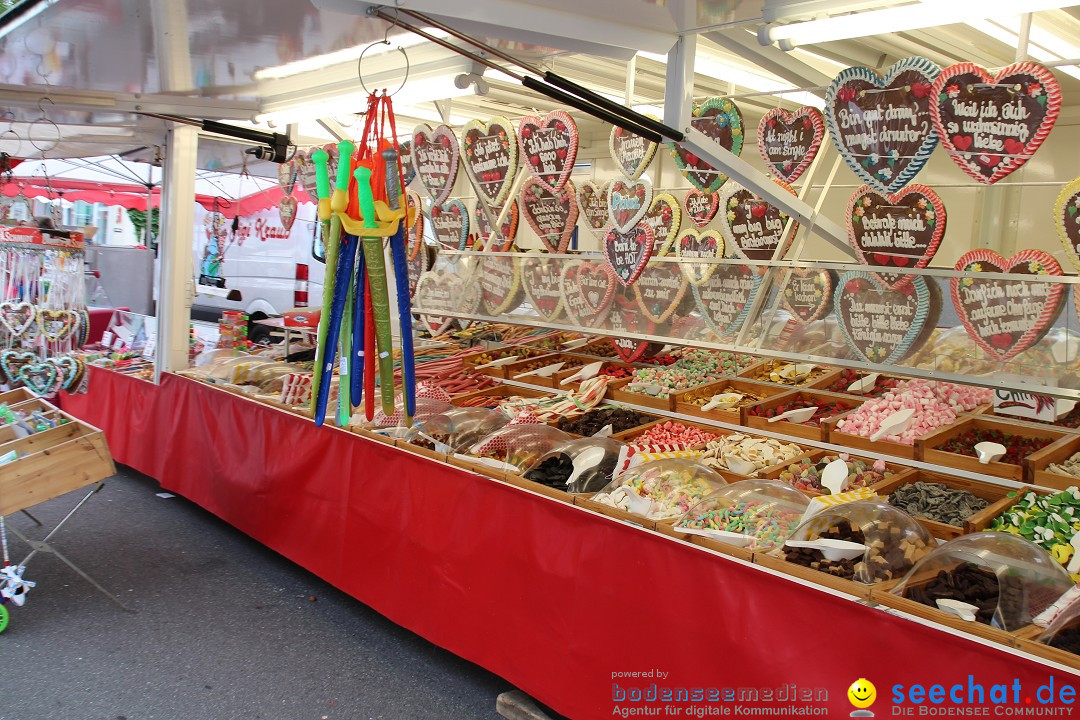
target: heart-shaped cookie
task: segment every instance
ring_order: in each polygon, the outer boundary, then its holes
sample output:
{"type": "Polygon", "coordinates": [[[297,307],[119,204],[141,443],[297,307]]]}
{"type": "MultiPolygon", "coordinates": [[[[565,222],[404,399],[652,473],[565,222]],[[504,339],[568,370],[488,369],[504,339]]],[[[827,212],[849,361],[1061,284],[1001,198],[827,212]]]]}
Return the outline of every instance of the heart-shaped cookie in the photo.
{"type": "Polygon", "coordinates": [[[44,361],[29,363],[21,367],[18,372],[19,378],[29,391],[40,397],[48,397],[54,395],[59,388],[59,377],[57,367],[51,363],[44,361]]]}
{"type": "Polygon", "coordinates": [[[688,279],[676,263],[667,262],[649,263],[632,287],[636,302],[645,316],[653,322],[659,324],[667,322],[677,310],[685,297],[689,284],[688,279]]]}
{"type": "Polygon", "coordinates": [[[497,317],[512,311],[520,305],[524,298],[521,285],[520,266],[517,257],[484,255],[479,257],[478,273],[482,300],[486,314],[497,317]]]}
{"type": "Polygon", "coordinates": [[[402,175],[403,186],[408,187],[416,175],[415,166],[413,162],[412,151],[412,141],[408,140],[399,144],[398,149],[402,175]]]}
{"type": "Polygon", "coordinates": [[[715,271],[701,283],[692,287],[696,304],[706,323],[713,332],[722,337],[734,335],[741,328],[761,282],[761,276],[756,273],[756,268],[746,265],[726,264],[715,266],[715,271]]]}
{"type": "Polygon", "coordinates": [[[21,336],[35,323],[36,317],[35,307],[29,302],[20,302],[12,300],[8,300],[0,303],[0,322],[9,333],[15,337],[21,336]]]}
{"type": "Polygon", "coordinates": [[[85,346],[89,339],[90,329],[90,320],[88,310],[82,309],[75,312],[78,318],[77,337],[76,347],[81,348],[85,346]]]}
{"type": "Polygon", "coordinates": [[[512,123],[506,117],[496,116],[486,121],[474,120],[467,122],[462,130],[461,151],[466,172],[473,184],[479,198],[492,207],[501,207],[509,192],[518,168],[518,147],[512,123]]]}
{"type": "Polygon", "coordinates": [[[658,350],[660,346],[648,340],[632,338],[629,334],[656,335],[655,324],[640,313],[635,301],[621,294],[615,296],[612,312],[608,315],[608,330],[614,334],[611,340],[613,346],[621,360],[628,363],[636,362],[648,354],[650,350],[658,350]]]}
{"type": "Polygon", "coordinates": [[[867,273],[860,271],[849,271],[840,277],[834,296],[834,310],[838,323],[849,346],[861,360],[878,364],[896,364],[918,350],[936,324],[940,309],[940,301],[922,276],[914,276],[907,284],[895,290],[882,287],[867,273]]]}
{"type": "Polygon", "coordinates": [[[652,160],[657,149],[656,143],[617,126],[613,126],[609,138],[609,152],[616,165],[626,176],[632,180],[639,178],[652,160]]]}
{"type": "Polygon", "coordinates": [[[415,212],[415,220],[413,226],[409,229],[406,260],[410,296],[414,298],[419,277],[429,268],[429,255],[423,235],[424,216],[420,210],[421,206],[420,196],[414,191],[409,190],[405,193],[410,210],[415,212]]]}
{"type": "Polygon", "coordinates": [[[545,322],[554,322],[562,312],[564,299],[561,286],[562,270],[561,261],[551,259],[539,250],[530,250],[520,258],[522,282],[528,301],[545,322]]]}
{"type": "Polygon", "coordinates": [[[655,195],[648,211],[642,219],[642,223],[647,224],[652,231],[654,239],[653,257],[665,257],[670,251],[671,247],[681,228],[681,207],[674,195],[664,192],[655,195]]]}
{"type": "Polygon", "coordinates": [[[629,232],[642,218],[647,212],[651,204],[653,193],[652,184],[646,179],[641,179],[634,181],[618,179],[609,182],[607,197],[609,218],[614,228],[624,233],[629,232]]]}
{"type": "MultiPolygon", "coordinates": [[[[968,278],[950,278],[952,299],[957,313],[970,337],[991,356],[1002,361],[1011,359],[1034,345],[1050,330],[1061,310],[1066,285],[1058,283],[968,278]]],[[[1060,265],[1047,253],[1030,249],[1021,251],[1007,259],[989,250],[981,249],[968,252],[956,262],[955,271],[1005,273],[1023,275],[1063,275],[1060,265]]]]}
{"type": "Polygon", "coordinates": [[[863,181],[881,192],[895,192],[905,186],[924,166],[938,142],[938,134],[931,126],[931,108],[934,103],[932,87],[942,70],[936,64],[922,57],[908,57],[891,66],[883,76],[867,67],[853,67],[843,70],[835,77],[826,94],[825,114],[831,138],[848,165],[863,181]]]}
{"type": "Polygon", "coordinates": [[[466,249],[469,235],[469,211],[460,199],[453,199],[442,205],[433,205],[430,212],[433,234],[442,247],[462,250],[466,249]]]}
{"type": "Polygon", "coordinates": [[[443,205],[448,199],[452,191],[458,170],[459,152],[458,142],[453,130],[444,124],[433,130],[426,123],[415,127],[412,134],[412,158],[416,173],[435,206],[443,205]]]}
{"type": "Polygon", "coordinates": [[[578,130],[575,122],[564,110],[554,110],[543,117],[525,116],[520,120],[518,138],[524,163],[541,185],[553,194],[559,193],[567,184],[575,163],[578,146],[578,130]]]}
{"type": "Polygon", "coordinates": [[[77,320],[76,314],[69,310],[38,309],[37,322],[43,336],[50,342],[57,342],[71,335],[76,326],[77,320]]]}
{"type": "Polygon", "coordinates": [[[68,389],[72,386],[77,384],[81,380],[82,368],[82,361],[69,355],[61,355],[48,358],[44,361],[52,364],[57,368],[59,379],[59,384],[61,389],[68,389]]]}
{"type": "Polygon", "coordinates": [[[479,283],[466,283],[462,276],[450,269],[441,268],[425,272],[419,279],[415,295],[415,310],[419,315],[422,325],[433,335],[439,335],[446,331],[455,320],[449,314],[474,314],[480,300],[479,283]]]}
{"type": "MultiPolygon", "coordinates": [[[[736,256],[755,261],[769,261],[777,254],[776,259],[782,259],[798,229],[798,224],[793,222],[791,231],[785,234],[788,214],[735,182],[730,182],[718,194],[722,212],[719,217],[719,227],[727,245],[736,256]]],[[[795,196],[794,190],[781,181],[773,180],[778,186],[795,196]]]]}
{"type": "Polygon", "coordinates": [[[688,219],[698,228],[705,228],[715,216],[719,207],[719,197],[717,193],[705,193],[695,188],[688,191],[684,197],[683,204],[688,219]]]}
{"type": "MultiPolygon", "coordinates": [[[[711,259],[723,257],[725,249],[725,242],[720,233],[714,230],[699,231],[693,227],[682,230],[676,242],[676,253],[678,257],[694,259],[702,258],[711,259]]],[[[706,282],[719,265],[713,263],[681,263],[680,267],[691,284],[696,286],[706,282]]]]}
{"type": "Polygon", "coordinates": [[[524,181],[521,192],[521,211],[527,222],[550,253],[564,253],[571,239],[577,220],[578,210],[575,198],[576,190],[572,182],[568,182],[561,192],[554,194],[535,179],[531,177],[524,181]]]}
{"type": "Polygon", "coordinates": [[[759,151],[769,172],[784,182],[793,183],[810,167],[821,146],[824,134],[824,122],[820,111],[812,107],[800,107],[794,113],[782,108],[774,108],[766,112],[759,123],[757,141],[759,151]]]}
{"type": "Polygon", "coordinates": [[[296,157],[285,162],[278,164],[277,171],[279,185],[286,196],[291,194],[296,183],[297,173],[296,157]]]}
{"type": "Polygon", "coordinates": [[[983,184],[991,184],[1005,177],[1024,164],[1036,151],[1049,134],[1060,112],[1062,96],[1059,84],[1051,71],[1038,63],[1020,62],[1004,67],[993,76],[974,63],[960,63],[943,69],[933,85],[932,121],[946,152],[963,171],[983,184]]]}
{"type": "Polygon", "coordinates": [[[626,233],[613,227],[608,233],[603,242],[603,248],[606,259],[614,271],[616,278],[625,286],[632,286],[650,260],[653,244],[653,235],[651,230],[646,224],[637,224],[626,233]]]}
{"type": "Polygon", "coordinates": [[[316,172],[314,163],[310,159],[308,151],[298,151],[295,158],[298,179],[303,189],[313,201],[317,200],[316,172]]]}
{"type": "Polygon", "coordinates": [[[608,314],[617,283],[613,270],[606,262],[586,261],[571,261],[564,263],[561,280],[561,287],[564,303],[564,309],[569,319],[578,325],[585,327],[598,327],[602,325],[608,314]]]}
{"type": "Polygon", "coordinates": [[[798,324],[805,325],[820,319],[827,315],[832,309],[833,298],[834,276],[831,270],[792,269],[789,274],[781,298],[783,306],[798,324]]]}
{"type": "MultiPolygon", "coordinates": [[[[926,268],[937,251],[946,228],[946,210],[940,198],[930,187],[914,184],[892,195],[883,195],[867,186],[860,187],[849,201],[847,212],[848,240],[862,264],[877,267],[908,268],[926,268]]],[[[894,289],[907,282],[911,274],[869,272],[881,284],[894,289]]]]}
{"type": "MultiPolygon", "coordinates": [[[[736,155],[741,154],[745,140],[742,115],[736,104],[728,99],[713,97],[706,100],[692,109],[691,125],[706,135],[720,146],[736,155]]],[[[728,177],[676,143],[667,143],[680,170],[693,186],[707,193],[716,193],[728,177]]]]}
{"type": "Polygon", "coordinates": [[[586,226],[598,239],[602,239],[606,234],[609,222],[608,195],[612,183],[601,184],[588,180],[578,183],[577,199],[580,210],[580,214],[584,217],[586,226]]]}
{"type": "MultiPolygon", "coordinates": [[[[330,190],[332,193],[335,188],[336,183],[339,153],[338,146],[334,143],[327,143],[321,148],[327,153],[328,157],[327,165],[330,190]]],[[[313,192],[318,192],[313,187],[313,192]]]]}
{"type": "Polygon", "coordinates": [[[298,206],[298,202],[296,198],[291,196],[286,196],[281,198],[278,204],[278,211],[281,224],[286,232],[290,232],[296,218],[298,206]]]}
{"type": "MultiPolygon", "coordinates": [[[[499,233],[489,240],[492,232],[491,222],[482,202],[478,202],[474,208],[474,218],[472,226],[476,237],[474,244],[474,249],[501,252],[509,251],[513,246],[519,223],[519,208],[517,200],[513,199],[499,233]]],[[[490,208],[491,215],[497,220],[502,211],[502,207],[490,208]]]]}
{"type": "Polygon", "coordinates": [[[37,353],[30,351],[22,351],[9,349],[0,352],[0,370],[2,370],[5,380],[9,385],[14,386],[22,383],[19,373],[20,369],[25,365],[36,362],[38,359],[37,353]]]}
{"type": "MultiPolygon", "coordinates": [[[[1067,255],[1075,268],[1080,270],[1080,177],[1065,185],[1056,200],[1054,210],[1055,227],[1066,250],[1067,255]]],[[[0,315],[2,315],[4,306],[0,303],[0,315]]]]}

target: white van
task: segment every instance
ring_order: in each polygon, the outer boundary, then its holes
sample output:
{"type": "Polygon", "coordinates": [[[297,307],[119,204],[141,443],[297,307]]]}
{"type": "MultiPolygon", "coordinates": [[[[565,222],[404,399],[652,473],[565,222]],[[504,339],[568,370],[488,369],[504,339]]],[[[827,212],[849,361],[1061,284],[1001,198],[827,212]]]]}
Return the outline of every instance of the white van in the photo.
{"type": "MultiPolygon", "coordinates": [[[[319,228],[316,205],[305,201],[299,204],[293,226],[288,230],[282,225],[277,208],[273,207],[240,217],[235,230],[234,221],[196,204],[195,235],[193,244],[195,273],[199,285],[240,291],[242,299],[234,301],[216,295],[196,294],[192,309],[192,319],[216,322],[224,310],[246,311],[252,321],[279,314],[291,308],[321,304],[324,266],[314,254],[319,228]]],[[[251,340],[266,339],[269,329],[253,323],[248,327],[251,340]]]]}

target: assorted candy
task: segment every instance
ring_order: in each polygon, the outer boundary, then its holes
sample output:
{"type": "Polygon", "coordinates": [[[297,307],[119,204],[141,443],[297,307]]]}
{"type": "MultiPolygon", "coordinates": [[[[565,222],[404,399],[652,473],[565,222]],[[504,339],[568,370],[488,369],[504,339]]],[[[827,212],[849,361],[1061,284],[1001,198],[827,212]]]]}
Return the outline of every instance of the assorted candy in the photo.
{"type": "MultiPolygon", "coordinates": [[[[1080,528],[1080,489],[1073,486],[1063,491],[1044,495],[1029,491],[1017,503],[993,520],[988,528],[992,531],[1007,532],[1031,541],[1047,550],[1055,560],[1064,566],[1068,565],[1073,556],[1072,538],[1080,528]]],[[[1080,582],[1080,575],[1072,575],[1074,582],[1080,582]]]]}
{"type": "MultiPolygon", "coordinates": [[[[841,371],[840,376],[825,389],[832,392],[846,393],[853,383],[870,374],[866,372],[846,368],[841,371]]],[[[866,397],[879,397],[889,391],[895,389],[905,381],[900,378],[879,375],[875,382],[874,387],[860,394],[866,397]]]]}
{"type": "Polygon", "coordinates": [[[753,500],[703,509],[696,508],[676,524],[676,529],[683,528],[714,530],[740,533],[753,536],[754,540],[748,547],[759,549],[770,549],[782,543],[797,528],[802,516],[802,512],[794,511],[764,500],[753,500]]]}
{"type": "Polygon", "coordinates": [[[888,498],[889,503],[915,517],[942,523],[960,528],[968,518],[989,505],[989,501],[966,490],[952,488],[944,484],[920,481],[903,485],[892,491],[888,498]]]}
{"type": "Polygon", "coordinates": [[[818,427],[822,421],[851,410],[852,406],[840,401],[808,398],[800,395],[786,400],[773,407],[754,406],[749,408],[748,414],[755,417],[771,418],[789,411],[816,406],[818,409],[811,418],[801,423],[809,426],[818,427]]]}
{"type": "Polygon", "coordinates": [[[1020,626],[1024,615],[1025,599],[1021,588],[1015,577],[1003,572],[1001,578],[989,569],[970,563],[966,563],[957,566],[950,571],[942,570],[927,584],[906,588],[905,596],[919,603],[936,608],[938,599],[952,599],[975,606],[976,621],[988,625],[993,624],[995,612],[1000,611],[1000,620],[1006,628],[1020,626]]]}
{"type": "Polygon", "coordinates": [[[559,417],[555,424],[557,428],[565,432],[588,437],[594,435],[606,426],[610,425],[613,434],[626,431],[649,423],[657,419],[655,416],[637,411],[615,406],[595,409],[577,417],[559,417]]]}
{"type": "Polygon", "coordinates": [[[685,450],[704,444],[716,438],[716,434],[696,427],[671,421],[666,421],[652,426],[636,437],[627,441],[639,450],[655,452],[685,450]]]}
{"type": "Polygon", "coordinates": [[[744,376],[749,379],[794,386],[803,386],[816,380],[831,372],[831,368],[805,363],[790,363],[778,360],[772,360],[752,369],[749,374],[744,376]]]}
{"type": "Polygon", "coordinates": [[[935,449],[943,451],[972,457],[976,457],[977,453],[974,446],[982,442],[992,442],[1002,444],[1006,449],[1005,455],[997,461],[1014,465],[1020,465],[1025,457],[1043,448],[1053,442],[1053,438],[1035,438],[1006,433],[997,429],[974,428],[948,440],[935,449]]]}
{"type": "Polygon", "coordinates": [[[915,439],[956,420],[957,412],[949,403],[940,399],[932,387],[925,383],[914,381],[905,384],[896,390],[887,392],[879,398],[868,400],[852,412],[837,421],[836,429],[844,433],[866,437],[872,436],[879,428],[884,419],[903,409],[913,409],[915,413],[910,427],[902,433],[886,436],[884,440],[913,446],[915,439]]]}
{"type": "Polygon", "coordinates": [[[672,459],[657,461],[638,466],[620,475],[602,492],[592,497],[593,501],[618,508],[656,520],[678,517],[684,514],[706,496],[725,484],[723,478],[699,464],[686,460],[672,459]]]}
{"type": "Polygon", "coordinates": [[[706,447],[706,453],[702,461],[707,465],[727,470],[726,458],[733,457],[752,463],[756,471],[794,459],[805,451],[802,447],[793,443],[786,443],[776,439],[753,436],[737,433],[722,436],[708,443],[706,447]]]}
{"type": "Polygon", "coordinates": [[[1052,473],[1080,478],[1080,453],[1079,451],[1060,463],[1052,463],[1047,466],[1046,470],[1052,473]]]}
{"type": "Polygon", "coordinates": [[[759,402],[764,399],[765,395],[746,390],[736,389],[727,385],[718,387],[700,388],[690,392],[680,401],[698,407],[702,407],[709,403],[716,395],[732,396],[722,409],[734,409],[744,407],[759,402]],[[735,395],[741,396],[737,399],[733,398],[735,395]]]}
{"type": "Polygon", "coordinates": [[[802,491],[821,494],[828,494],[829,490],[821,485],[821,475],[827,465],[838,459],[844,460],[848,467],[848,488],[860,488],[874,485],[892,476],[893,472],[887,469],[886,463],[882,460],[868,461],[845,454],[827,455],[816,461],[806,458],[790,465],[781,472],[778,479],[802,491]]]}

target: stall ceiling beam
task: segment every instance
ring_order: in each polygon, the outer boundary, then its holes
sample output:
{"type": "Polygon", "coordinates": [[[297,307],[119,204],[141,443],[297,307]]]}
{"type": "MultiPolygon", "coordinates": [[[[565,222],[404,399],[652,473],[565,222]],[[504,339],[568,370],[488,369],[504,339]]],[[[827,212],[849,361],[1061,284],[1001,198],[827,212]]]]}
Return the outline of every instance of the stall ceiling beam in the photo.
{"type": "Polygon", "coordinates": [[[147,112],[222,120],[249,121],[259,110],[258,102],[250,101],[221,100],[170,94],[138,94],[97,91],[92,92],[61,89],[43,86],[0,84],[0,105],[36,108],[43,97],[48,97],[56,108],[70,110],[132,113],[147,112]]]}
{"type": "Polygon", "coordinates": [[[773,46],[761,47],[755,36],[740,29],[705,33],[704,37],[726,50],[799,87],[828,85],[832,78],[802,62],[790,53],[781,50],[773,46]]]}

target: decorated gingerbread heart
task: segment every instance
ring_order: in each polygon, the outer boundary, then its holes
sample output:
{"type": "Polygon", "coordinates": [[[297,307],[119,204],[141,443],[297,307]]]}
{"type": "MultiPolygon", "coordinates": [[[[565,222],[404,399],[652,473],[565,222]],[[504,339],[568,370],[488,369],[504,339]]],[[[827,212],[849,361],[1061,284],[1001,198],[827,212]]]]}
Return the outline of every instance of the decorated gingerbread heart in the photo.
{"type": "MultiPolygon", "coordinates": [[[[791,230],[785,234],[788,214],[737,183],[730,182],[718,194],[721,211],[718,224],[727,246],[735,255],[749,260],[760,261],[772,260],[775,254],[781,260],[798,229],[798,223],[793,223],[791,230]]],[[[783,182],[774,180],[777,185],[794,196],[794,190],[783,182]]]]}
{"type": "Polygon", "coordinates": [[[433,234],[442,247],[464,250],[467,246],[469,231],[469,211],[460,199],[453,199],[442,205],[433,205],[430,212],[433,234]]]}
{"type": "Polygon", "coordinates": [[[512,123],[506,117],[496,116],[486,121],[472,120],[466,123],[462,131],[461,151],[465,169],[479,197],[491,207],[501,207],[508,195],[518,168],[518,147],[512,123]]]}
{"type": "Polygon", "coordinates": [[[57,369],[60,389],[68,389],[79,384],[82,378],[84,367],[82,360],[69,355],[61,355],[48,358],[44,361],[54,365],[57,369]]]}
{"type": "MultiPolygon", "coordinates": [[[[946,210],[937,193],[927,186],[916,184],[890,195],[882,195],[867,186],[860,187],[849,201],[847,211],[848,240],[862,264],[875,267],[908,268],[926,268],[937,251],[946,228],[946,210]]],[[[875,280],[886,287],[895,288],[907,282],[911,275],[870,271],[875,280]]]]}
{"type": "Polygon", "coordinates": [[[448,199],[452,191],[458,170],[459,154],[458,142],[453,130],[444,124],[433,130],[426,123],[415,127],[412,136],[412,158],[416,173],[435,206],[443,205],[448,199]]]}
{"type": "MultiPolygon", "coordinates": [[[[691,125],[703,133],[720,146],[736,155],[740,155],[745,141],[742,115],[736,104],[728,99],[712,97],[692,109],[691,125]]],[[[706,193],[714,193],[723,185],[727,177],[697,156],[676,143],[667,143],[680,170],[693,186],[706,193]]]]}
{"type": "Polygon", "coordinates": [[[578,210],[575,196],[576,190],[572,182],[568,182],[561,192],[554,194],[534,178],[530,177],[523,182],[521,193],[521,210],[527,222],[550,253],[565,253],[577,223],[578,210]]]}
{"type": "Polygon", "coordinates": [[[575,122],[564,110],[554,110],[543,117],[529,116],[523,117],[519,123],[518,138],[525,166],[532,172],[537,182],[553,194],[559,193],[567,184],[574,166],[578,149],[578,130],[575,122]]]}
{"type": "MultiPolygon", "coordinates": [[[[500,252],[509,251],[513,246],[519,223],[519,208],[517,199],[513,199],[498,233],[488,242],[492,232],[491,221],[483,203],[478,202],[474,209],[472,227],[476,235],[476,241],[473,249],[482,249],[500,252]]],[[[490,214],[497,220],[503,209],[499,208],[489,208],[490,214]]]]}
{"type": "Polygon", "coordinates": [[[316,173],[314,164],[310,159],[307,151],[298,151],[294,159],[296,164],[297,173],[297,177],[303,189],[313,200],[317,198],[316,173]]]}
{"type": "Polygon", "coordinates": [[[19,378],[29,391],[40,397],[48,397],[54,395],[60,387],[60,380],[57,367],[51,363],[43,361],[29,363],[21,367],[18,372],[19,378]]]}
{"type": "MultiPolygon", "coordinates": [[[[708,230],[700,232],[693,228],[687,228],[681,232],[676,242],[676,253],[679,258],[700,259],[712,259],[724,257],[725,243],[723,238],[716,230],[708,230]]],[[[719,265],[713,263],[681,263],[680,267],[692,285],[699,285],[706,282],[719,265]]]]}
{"type": "Polygon", "coordinates": [[[805,325],[825,317],[832,309],[834,281],[832,270],[792,269],[789,274],[781,298],[782,305],[798,324],[805,325]]]}
{"type": "Polygon", "coordinates": [[[428,269],[429,254],[424,237],[424,216],[420,209],[421,205],[420,197],[415,191],[407,190],[406,196],[409,209],[414,213],[415,220],[407,235],[407,247],[406,260],[410,297],[414,297],[420,276],[428,269]]]}
{"type": "Polygon", "coordinates": [[[610,183],[597,183],[586,179],[578,184],[577,199],[581,214],[584,218],[586,227],[598,238],[604,238],[609,224],[608,195],[611,185],[610,183]]]}
{"type": "Polygon", "coordinates": [[[520,258],[522,282],[529,303],[545,322],[553,322],[561,315],[564,301],[561,285],[562,275],[561,262],[550,258],[538,250],[530,250],[520,258]]]}
{"type": "Polygon", "coordinates": [[[896,364],[917,350],[935,326],[940,312],[940,305],[924,277],[916,276],[899,289],[889,289],[880,285],[867,273],[860,271],[849,271],[840,277],[834,297],[834,311],[840,328],[849,346],[860,359],[877,364],[896,364]]]}
{"type": "Polygon", "coordinates": [[[8,300],[0,303],[0,322],[9,333],[15,337],[23,336],[36,320],[36,311],[34,306],[28,302],[22,301],[8,300]]]}
{"type": "Polygon", "coordinates": [[[932,121],[946,151],[955,163],[970,176],[985,184],[994,183],[1023,165],[1036,151],[1049,134],[1060,112],[1062,97],[1058,82],[1050,70],[1036,63],[1022,61],[1003,68],[993,76],[974,63],[960,63],[944,69],[933,84],[932,121]]]}
{"type": "Polygon", "coordinates": [[[285,194],[287,196],[291,194],[296,183],[298,169],[295,156],[294,158],[282,163],[278,164],[277,170],[279,186],[285,194]]]}
{"type": "Polygon", "coordinates": [[[486,314],[497,317],[510,312],[520,305],[524,298],[521,285],[520,265],[516,257],[501,255],[484,255],[479,258],[478,272],[482,301],[486,314]]]}
{"type": "Polygon", "coordinates": [[[613,309],[608,317],[608,328],[614,335],[611,339],[612,344],[621,360],[628,363],[637,362],[650,353],[655,354],[662,346],[645,339],[630,337],[630,335],[656,335],[655,324],[640,313],[636,303],[631,299],[622,294],[617,294],[614,299],[613,309]]]}
{"type": "Polygon", "coordinates": [[[652,229],[654,240],[653,257],[662,257],[668,254],[681,227],[681,208],[677,199],[669,193],[664,192],[655,195],[648,211],[641,221],[652,229]]]}
{"type": "Polygon", "coordinates": [[[57,342],[71,335],[77,323],[77,317],[74,312],[67,310],[38,309],[37,322],[43,336],[50,342],[57,342]]]}
{"type": "Polygon", "coordinates": [[[291,196],[286,196],[281,198],[278,204],[278,209],[280,221],[282,226],[286,232],[290,231],[295,221],[298,207],[298,202],[296,198],[291,196]]]}
{"type": "Polygon", "coordinates": [[[687,277],[680,269],[678,264],[670,262],[653,262],[646,267],[633,286],[633,291],[637,304],[645,316],[653,322],[659,324],[667,322],[677,311],[686,295],[689,284],[687,277]]]}
{"type": "Polygon", "coordinates": [[[415,296],[415,306],[423,327],[433,335],[439,335],[446,331],[454,321],[452,314],[474,314],[480,301],[479,283],[468,283],[456,272],[444,268],[425,272],[419,279],[415,296]]]}
{"type": "Polygon", "coordinates": [[[412,154],[412,141],[408,140],[399,144],[399,159],[401,167],[403,187],[408,187],[416,176],[416,172],[412,154]]]}
{"type": "Polygon", "coordinates": [[[822,144],[824,133],[824,122],[820,111],[812,107],[800,107],[794,113],[782,108],[773,108],[764,114],[758,128],[757,145],[767,170],[783,182],[794,183],[813,162],[822,144]]]}
{"type": "Polygon", "coordinates": [[[609,152],[616,165],[625,176],[632,180],[639,178],[652,160],[657,149],[656,143],[617,126],[613,126],[609,138],[609,152]]]}
{"type": "Polygon", "coordinates": [[[867,67],[849,67],[835,77],[826,94],[825,116],[833,142],[848,165],[860,179],[881,192],[895,192],[905,186],[924,166],[938,142],[938,133],[931,127],[931,108],[934,103],[932,88],[941,71],[937,65],[923,57],[909,57],[894,64],[882,75],[867,67]]]}
{"type": "MultiPolygon", "coordinates": [[[[991,356],[1002,361],[1015,357],[1037,343],[1052,327],[1061,310],[1066,286],[1060,283],[966,278],[950,278],[952,299],[958,315],[972,340],[991,356]]],[[[989,250],[981,249],[968,252],[957,261],[955,270],[977,273],[982,272],[1015,274],[1019,277],[1035,275],[1063,275],[1062,270],[1053,257],[1044,252],[1030,249],[1021,251],[1007,259],[989,250]]]]}
{"type": "MultiPolygon", "coordinates": [[[[1054,221],[1059,236],[1066,250],[1066,254],[1076,269],[1080,271],[1080,177],[1065,185],[1056,200],[1054,208],[1054,221]]],[[[0,314],[4,306],[0,303],[0,314]]]]}
{"type": "Polygon", "coordinates": [[[749,312],[749,308],[761,284],[761,277],[752,266],[733,264],[714,266],[716,270],[702,282],[692,287],[695,301],[707,325],[713,332],[722,337],[728,337],[737,333],[749,312]]]}
{"type": "Polygon", "coordinates": [[[695,188],[688,191],[684,197],[683,204],[688,219],[698,228],[705,228],[715,216],[719,207],[719,197],[717,193],[705,193],[695,188]]]}
{"type": "Polygon", "coordinates": [[[613,227],[608,233],[603,242],[603,248],[606,259],[614,271],[616,278],[625,286],[633,285],[650,259],[653,245],[653,235],[651,230],[646,224],[638,224],[626,232],[613,227]]]}
{"type": "Polygon", "coordinates": [[[642,218],[647,212],[651,204],[653,193],[652,184],[646,178],[633,181],[621,179],[616,179],[609,183],[607,196],[609,219],[613,227],[623,233],[629,232],[642,218]]]}
{"type": "Polygon", "coordinates": [[[19,373],[22,367],[38,360],[38,356],[36,352],[10,349],[0,351],[0,370],[2,370],[6,382],[12,386],[23,384],[19,373]]]}
{"type": "Polygon", "coordinates": [[[564,263],[561,280],[561,287],[566,315],[576,324],[585,327],[599,327],[604,323],[610,308],[617,282],[614,272],[606,262],[588,261],[571,261],[564,263]]]}

